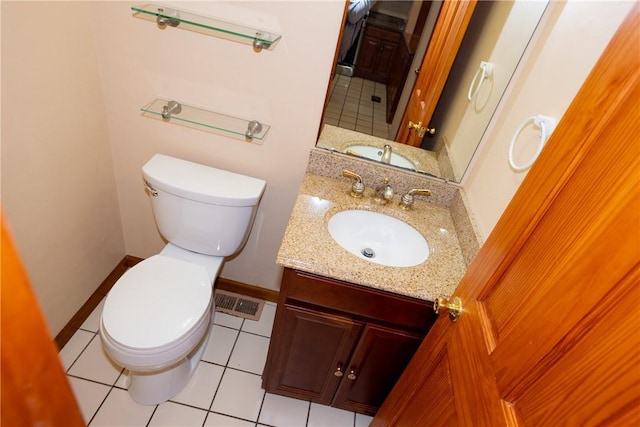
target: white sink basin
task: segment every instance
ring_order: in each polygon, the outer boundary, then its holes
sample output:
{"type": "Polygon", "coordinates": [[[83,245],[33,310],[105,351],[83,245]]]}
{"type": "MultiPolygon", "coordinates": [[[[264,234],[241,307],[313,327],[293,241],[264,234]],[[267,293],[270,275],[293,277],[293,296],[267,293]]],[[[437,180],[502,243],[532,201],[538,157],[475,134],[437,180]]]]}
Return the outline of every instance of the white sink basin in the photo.
{"type": "MultiPolygon", "coordinates": [[[[362,145],[352,145],[345,148],[344,151],[346,152],[349,150],[354,152],[364,157],[372,160],[381,161],[383,149],[378,147],[362,145]]],[[[390,162],[391,165],[397,166],[405,168],[412,170],[416,170],[414,164],[405,157],[392,151],[390,162]]]]}
{"type": "Polygon", "coordinates": [[[424,237],[415,229],[401,220],[379,213],[362,210],[347,210],[336,213],[329,219],[328,226],[329,233],[338,244],[348,251],[362,259],[378,264],[394,267],[409,267],[417,265],[425,261],[429,255],[429,246],[424,237]]]}

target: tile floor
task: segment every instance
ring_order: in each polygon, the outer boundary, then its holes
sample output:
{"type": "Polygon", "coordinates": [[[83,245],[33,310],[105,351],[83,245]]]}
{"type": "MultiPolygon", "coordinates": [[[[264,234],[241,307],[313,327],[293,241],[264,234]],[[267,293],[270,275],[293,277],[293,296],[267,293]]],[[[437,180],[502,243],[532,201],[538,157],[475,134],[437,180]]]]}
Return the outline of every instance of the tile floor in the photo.
{"type": "Polygon", "coordinates": [[[85,419],[88,425],[113,427],[128,426],[214,426],[225,427],[244,426],[301,427],[305,426],[350,427],[367,426],[372,418],[363,415],[303,401],[266,393],[261,387],[261,375],[266,358],[276,305],[272,303],[266,303],[260,321],[247,320],[220,313],[216,314],[208,346],[194,375],[185,389],[169,401],[159,405],[147,406],[138,404],[130,398],[125,386],[123,370],[112,362],[104,353],[97,333],[102,304],[97,307],[59,354],[85,419]]]}
{"type": "Polygon", "coordinates": [[[331,84],[330,97],[325,114],[324,123],[387,139],[394,139],[389,137],[390,127],[386,122],[386,85],[356,77],[349,77],[344,75],[336,74],[331,84]],[[372,101],[372,96],[379,96],[380,103],[372,101]]]}

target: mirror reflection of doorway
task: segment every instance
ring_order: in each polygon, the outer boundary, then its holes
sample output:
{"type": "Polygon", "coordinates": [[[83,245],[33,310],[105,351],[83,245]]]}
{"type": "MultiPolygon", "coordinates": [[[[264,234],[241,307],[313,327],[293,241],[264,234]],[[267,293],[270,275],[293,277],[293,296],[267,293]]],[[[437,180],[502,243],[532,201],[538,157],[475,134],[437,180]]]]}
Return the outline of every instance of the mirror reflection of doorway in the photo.
{"type": "MultiPolygon", "coordinates": [[[[373,3],[371,10],[359,15],[359,22],[350,22],[348,16],[336,66],[336,73],[331,83],[327,108],[325,112],[324,123],[387,139],[393,140],[396,134],[390,127],[419,40],[423,30],[431,2],[397,1],[380,0],[373,2],[351,0],[350,6],[356,4],[373,3]]],[[[399,115],[404,111],[401,107],[399,115]]]]}

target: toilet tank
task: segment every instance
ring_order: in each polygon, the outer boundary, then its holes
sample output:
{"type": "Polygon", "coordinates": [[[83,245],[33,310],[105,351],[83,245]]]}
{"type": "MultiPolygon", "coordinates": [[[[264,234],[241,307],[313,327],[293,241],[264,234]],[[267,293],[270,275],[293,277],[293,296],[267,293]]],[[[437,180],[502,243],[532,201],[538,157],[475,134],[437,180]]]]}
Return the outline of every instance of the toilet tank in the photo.
{"type": "Polygon", "coordinates": [[[151,197],[152,208],[158,229],[166,240],[185,249],[204,254],[218,256],[229,256],[240,250],[246,241],[254,221],[256,210],[266,185],[266,181],[159,154],[155,154],[142,168],[144,179],[151,197]]]}

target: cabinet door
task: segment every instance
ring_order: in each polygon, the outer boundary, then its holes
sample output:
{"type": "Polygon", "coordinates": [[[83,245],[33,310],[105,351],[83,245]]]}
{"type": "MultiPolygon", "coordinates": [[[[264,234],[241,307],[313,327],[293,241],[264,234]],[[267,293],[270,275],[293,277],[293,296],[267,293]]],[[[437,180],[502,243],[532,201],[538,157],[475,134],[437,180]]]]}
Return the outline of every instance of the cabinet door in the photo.
{"type": "Polygon", "coordinates": [[[356,76],[366,78],[370,78],[375,74],[379,52],[382,46],[382,41],[376,38],[365,35],[362,41],[355,68],[356,76]]]}
{"type": "Polygon", "coordinates": [[[393,61],[397,47],[396,43],[387,42],[383,42],[380,48],[379,47],[378,60],[376,65],[375,74],[376,80],[382,83],[386,83],[389,81],[394,63],[393,61]]]}
{"type": "Polygon", "coordinates": [[[362,323],[344,317],[327,314],[288,305],[282,308],[280,330],[274,330],[272,344],[269,351],[268,371],[265,371],[264,387],[269,392],[305,399],[324,404],[330,404],[339,383],[352,350],[362,330],[362,323]],[[339,370],[339,376],[334,375],[339,370]]]}
{"type": "Polygon", "coordinates": [[[372,324],[367,324],[334,398],[333,406],[372,415],[376,413],[417,350],[424,336],[372,324]]]}

